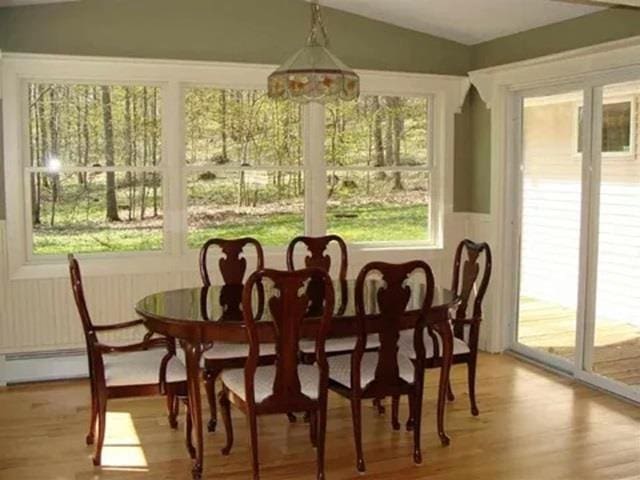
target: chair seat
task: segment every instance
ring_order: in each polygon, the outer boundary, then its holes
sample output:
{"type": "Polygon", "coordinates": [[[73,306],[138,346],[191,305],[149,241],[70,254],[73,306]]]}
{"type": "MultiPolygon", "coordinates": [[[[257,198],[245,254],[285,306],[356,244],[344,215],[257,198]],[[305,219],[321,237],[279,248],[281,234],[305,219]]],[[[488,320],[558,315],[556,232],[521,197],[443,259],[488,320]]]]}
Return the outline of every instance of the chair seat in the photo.
{"type": "MultiPolygon", "coordinates": [[[[355,348],[357,338],[356,336],[347,337],[329,338],[325,340],[325,353],[352,352],[355,348]]],[[[316,346],[314,340],[305,339],[300,341],[300,351],[306,354],[314,354],[316,346]]],[[[370,334],[367,338],[366,349],[376,349],[380,347],[379,338],[377,334],[370,334]]]]}
{"type": "MultiPolygon", "coordinates": [[[[266,366],[261,366],[256,369],[254,383],[254,395],[256,404],[261,402],[273,393],[273,383],[275,378],[276,368],[275,364],[266,366]]],[[[300,380],[302,393],[308,397],[314,400],[318,399],[319,381],[319,371],[317,367],[312,365],[298,365],[298,375],[300,380]]],[[[246,401],[244,369],[231,369],[223,371],[221,377],[224,384],[235,394],[242,399],[246,401]]]]}
{"type": "MultiPolygon", "coordinates": [[[[328,357],[329,369],[329,378],[334,381],[351,389],[351,354],[328,357]]],[[[362,389],[375,378],[375,371],[378,361],[378,352],[364,352],[361,363],[361,376],[360,381],[362,389]]],[[[401,378],[409,383],[413,383],[414,379],[414,367],[412,361],[405,355],[399,352],[398,357],[399,374],[401,378]]]]}
{"type": "MultiPolygon", "coordinates": [[[[249,351],[249,343],[238,343],[216,342],[211,348],[203,352],[203,359],[208,360],[224,360],[240,358],[240,359],[248,357],[249,351]]],[[[275,355],[275,344],[271,343],[260,343],[260,356],[275,355]]]]}
{"type": "MultiPolygon", "coordinates": [[[[120,353],[112,353],[103,355],[105,378],[107,387],[112,387],[134,385],[147,385],[160,384],[160,368],[162,360],[168,352],[162,348],[154,348],[149,350],[120,353]]],[[[166,383],[173,383],[186,381],[186,370],[183,363],[174,355],[168,362],[166,372],[166,383]]]]}
{"type": "MultiPolygon", "coordinates": [[[[402,352],[410,358],[415,359],[415,353],[413,343],[413,330],[404,330],[400,333],[399,346],[401,352],[402,352]]],[[[425,358],[430,359],[434,357],[434,341],[425,328],[424,332],[425,358]]],[[[465,354],[470,352],[469,346],[462,340],[456,337],[453,337],[453,354],[456,355],[465,354]]],[[[433,332],[437,338],[439,355],[441,356],[442,352],[442,341],[440,336],[437,332],[433,332]]]]}

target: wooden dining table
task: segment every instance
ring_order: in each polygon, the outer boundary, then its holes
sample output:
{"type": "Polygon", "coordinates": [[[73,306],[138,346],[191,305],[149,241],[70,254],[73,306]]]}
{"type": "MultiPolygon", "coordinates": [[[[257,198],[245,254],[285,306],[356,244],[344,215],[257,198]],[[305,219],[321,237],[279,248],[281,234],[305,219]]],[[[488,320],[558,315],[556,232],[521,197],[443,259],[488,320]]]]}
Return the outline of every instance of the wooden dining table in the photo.
{"type": "MultiPolygon", "coordinates": [[[[189,412],[192,421],[194,446],[192,472],[193,479],[200,479],[202,474],[204,446],[201,396],[200,392],[202,352],[217,342],[234,342],[247,343],[248,339],[240,308],[242,285],[225,285],[180,289],[155,293],[140,300],[135,308],[151,332],[177,339],[185,352],[188,392],[189,412]]],[[[437,428],[442,445],[449,445],[449,439],[445,432],[444,423],[446,396],[453,353],[453,335],[448,312],[457,305],[457,298],[449,289],[436,287],[432,306],[425,321],[442,338],[442,367],[440,373],[437,408],[437,428]]],[[[336,312],[333,316],[328,338],[356,336],[355,306],[355,280],[348,280],[346,289],[340,288],[336,281],[336,312]],[[342,302],[341,295],[346,295],[346,302],[342,302]],[[339,310],[338,306],[345,303],[346,307],[339,310]]],[[[424,286],[412,287],[412,296],[402,319],[401,329],[409,329],[415,326],[420,316],[420,307],[424,293],[424,286]]],[[[275,342],[275,333],[268,308],[256,308],[258,338],[262,342],[275,342]]],[[[365,325],[367,332],[374,333],[379,331],[380,316],[375,312],[374,294],[379,285],[374,282],[368,285],[371,308],[371,313],[367,310],[365,325]]],[[[320,320],[311,312],[302,324],[301,337],[315,339],[320,320]]],[[[264,295],[262,305],[268,305],[268,300],[273,293],[267,286],[260,295],[264,295]]]]}

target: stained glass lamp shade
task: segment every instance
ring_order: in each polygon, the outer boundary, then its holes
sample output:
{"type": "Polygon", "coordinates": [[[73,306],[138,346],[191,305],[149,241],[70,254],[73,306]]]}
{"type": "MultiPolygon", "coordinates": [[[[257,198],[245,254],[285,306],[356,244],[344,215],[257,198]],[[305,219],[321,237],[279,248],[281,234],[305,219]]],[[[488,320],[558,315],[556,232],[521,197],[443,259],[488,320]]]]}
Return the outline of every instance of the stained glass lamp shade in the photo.
{"type": "Polygon", "coordinates": [[[293,100],[301,103],[314,102],[324,103],[341,100],[348,101],[357,99],[359,95],[359,78],[357,74],[329,51],[327,34],[322,22],[320,8],[317,3],[312,3],[312,27],[306,46],[296,52],[275,71],[268,78],[268,93],[271,98],[293,100]]]}

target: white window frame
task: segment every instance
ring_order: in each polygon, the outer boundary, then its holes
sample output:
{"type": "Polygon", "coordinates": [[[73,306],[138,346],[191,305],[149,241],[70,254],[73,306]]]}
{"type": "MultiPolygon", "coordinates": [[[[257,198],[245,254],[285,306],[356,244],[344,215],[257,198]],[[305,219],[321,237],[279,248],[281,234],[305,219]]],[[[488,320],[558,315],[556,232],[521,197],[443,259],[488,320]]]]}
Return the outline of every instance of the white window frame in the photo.
{"type": "MultiPolygon", "coordinates": [[[[603,107],[605,105],[619,103],[630,103],[630,146],[628,152],[620,151],[601,151],[602,158],[622,159],[635,160],[636,150],[636,141],[634,133],[636,130],[636,101],[633,95],[609,96],[603,103],[603,107]]],[[[579,111],[582,105],[576,105],[574,112],[574,136],[573,140],[574,150],[574,157],[579,160],[582,155],[579,149],[579,124],[580,120],[579,111]]]]}
{"type": "MultiPolygon", "coordinates": [[[[164,219],[164,249],[158,251],[99,253],[83,255],[85,270],[89,275],[124,273],[185,272],[194,270],[195,250],[187,248],[186,199],[183,90],[185,85],[200,85],[236,89],[264,89],[267,77],[276,66],[236,63],[180,61],[3,53],[0,62],[3,109],[8,258],[10,278],[49,278],[67,275],[66,264],[62,256],[30,256],[31,224],[25,199],[25,169],[28,150],[28,131],[25,120],[27,99],[23,89],[28,82],[71,82],[78,83],[151,85],[160,87],[161,115],[161,164],[158,168],[161,175],[164,219]]],[[[443,249],[445,233],[445,216],[453,212],[453,176],[454,114],[460,111],[469,85],[467,77],[370,71],[358,71],[361,77],[361,93],[395,96],[427,96],[432,99],[431,186],[431,222],[432,242],[387,242],[350,245],[352,257],[372,251],[401,251],[405,254],[443,249]]],[[[308,235],[322,235],[326,228],[326,192],[324,149],[324,106],[311,104],[304,107],[305,205],[305,230],[308,235]]],[[[284,246],[267,249],[267,255],[283,256],[284,246]]]]}

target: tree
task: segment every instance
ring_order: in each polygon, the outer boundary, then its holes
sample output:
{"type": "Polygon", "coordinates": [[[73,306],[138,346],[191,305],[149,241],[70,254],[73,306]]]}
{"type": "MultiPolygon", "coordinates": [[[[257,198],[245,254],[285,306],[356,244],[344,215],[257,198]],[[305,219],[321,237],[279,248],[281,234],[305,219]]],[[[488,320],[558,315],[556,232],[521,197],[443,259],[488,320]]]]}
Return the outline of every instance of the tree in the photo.
{"type": "MultiPolygon", "coordinates": [[[[115,158],[111,96],[110,86],[101,86],[101,94],[103,117],[105,152],[105,166],[110,167],[115,166],[115,158]]],[[[117,204],[115,172],[109,170],[106,174],[106,220],[113,222],[120,221],[117,204]]]]}

